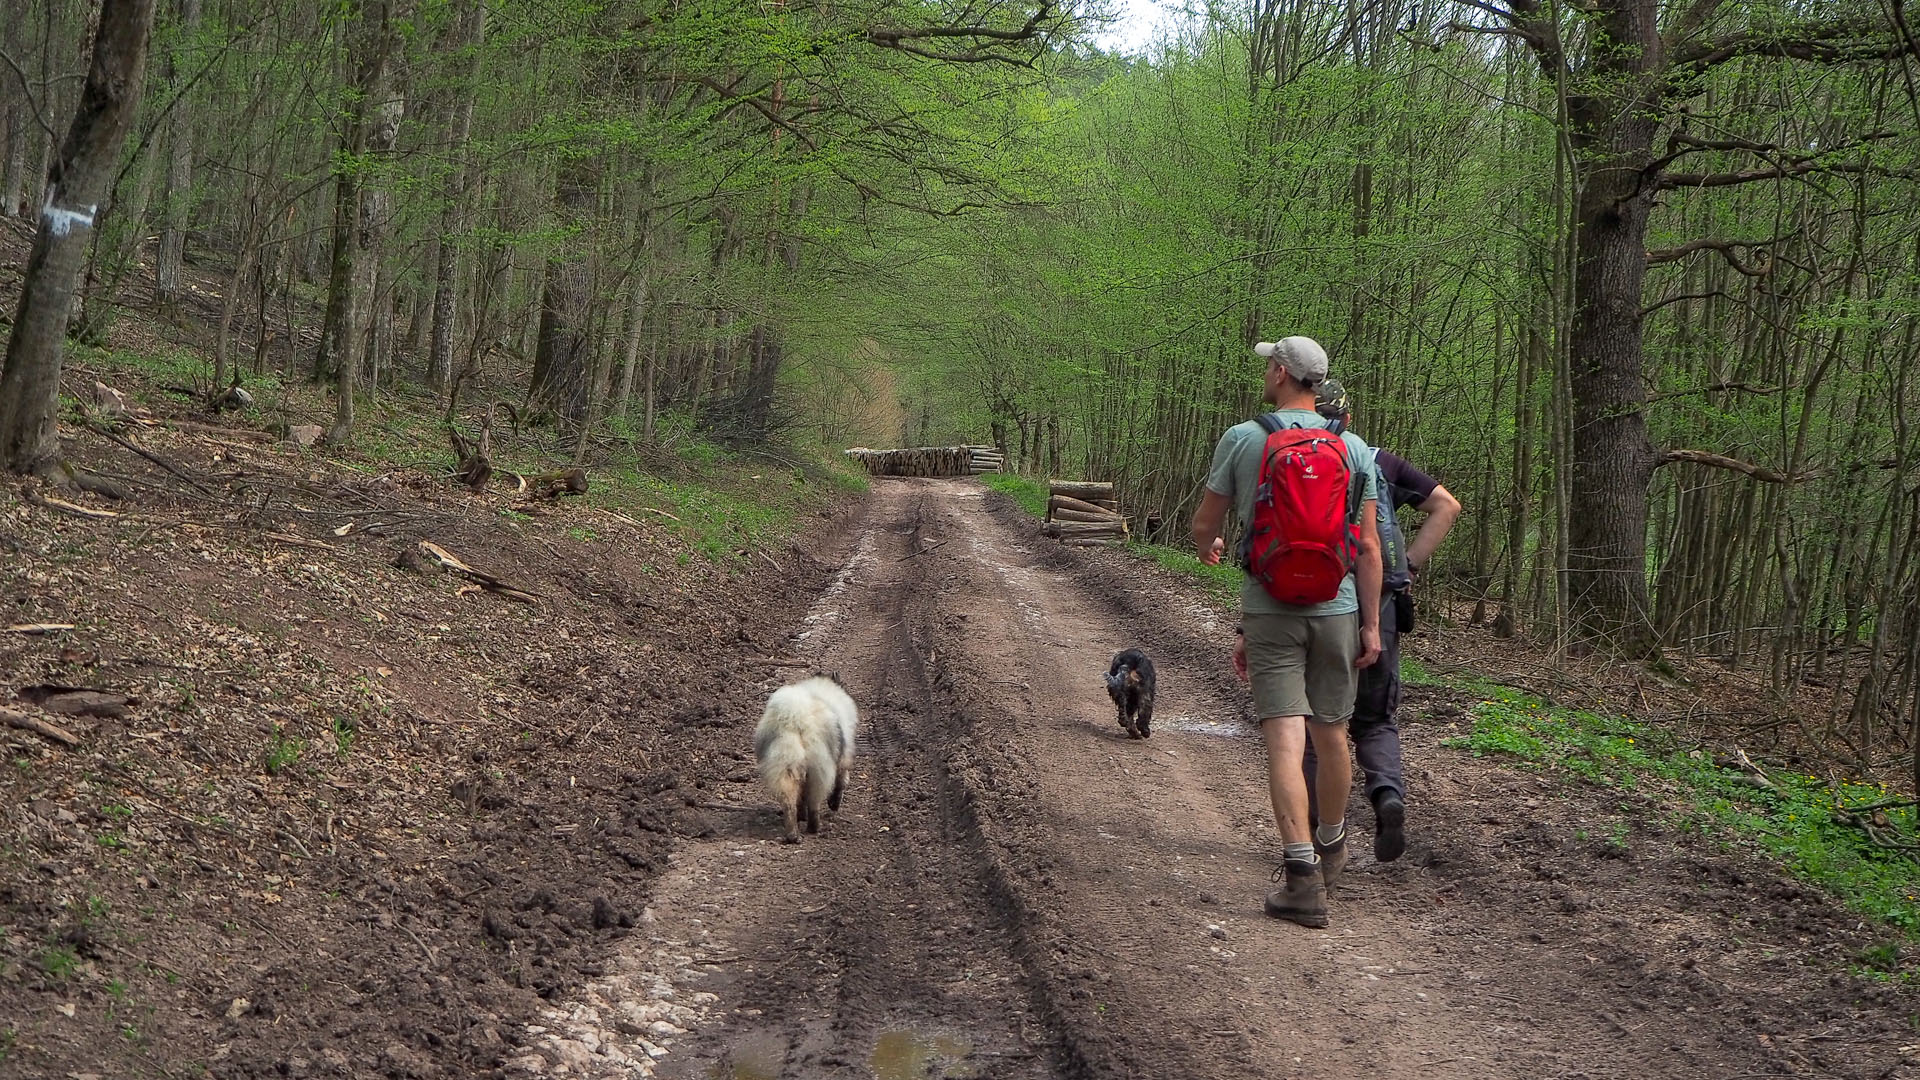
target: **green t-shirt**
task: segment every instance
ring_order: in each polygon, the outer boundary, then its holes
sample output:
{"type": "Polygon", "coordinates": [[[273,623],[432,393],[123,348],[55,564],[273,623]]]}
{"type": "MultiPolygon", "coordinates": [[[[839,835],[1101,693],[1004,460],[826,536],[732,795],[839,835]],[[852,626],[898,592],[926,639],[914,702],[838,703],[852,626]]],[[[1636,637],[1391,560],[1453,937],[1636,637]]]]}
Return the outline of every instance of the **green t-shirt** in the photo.
{"type": "MultiPolygon", "coordinates": [[[[1211,492],[1231,498],[1241,530],[1250,522],[1267,431],[1255,419],[1228,428],[1215,450],[1206,485],[1211,492]]],[[[1258,614],[1338,615],[1358,612],[1356,580],[1351,572],[1343,581],[1335,599],[1305,607],[1284,604],[1272,598],[1258,581],[1244,573],[1241,594],[1243,612],[1258,614]]],[[[1350,432],[1342,434],[1349,452],[1349,467],[1358,470],[1364,479],[1363,499],[1377,499],[1374,450],[1350,432]]],[[[1297,427],[1327,428],[1327,421],[1311,410],[1288,409],[1277,412],[1283,423],[1297,427]]],[[[1236,546],[1229,545],[1227,558],[1238,562],[1236,546]]]]}

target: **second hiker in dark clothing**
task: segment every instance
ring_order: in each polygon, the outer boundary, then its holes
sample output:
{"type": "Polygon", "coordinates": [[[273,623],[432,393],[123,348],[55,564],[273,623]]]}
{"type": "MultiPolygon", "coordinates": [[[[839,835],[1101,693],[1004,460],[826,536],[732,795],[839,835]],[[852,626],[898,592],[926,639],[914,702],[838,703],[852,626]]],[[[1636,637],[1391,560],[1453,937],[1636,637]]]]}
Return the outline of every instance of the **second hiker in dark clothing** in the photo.
{"type": "MultiPolygon", "coordinates": [[[[1395,860],[1405,851],[1405,783],[1397,716],[1401,693],[1398,636],[1412,628],[1412,584],[1460,515],[1462,505],[1443,485],[1399,456],[1384,450],[1375,450],[1378,529],[1383,567],[1380,661],[1360,673],[1349,733],[1376,818],[1375,856],[1382,862],[1395,860]],[[1399,527],[1396,510],[1408,506],[1428,516],[1410,544],[1399,527]]],[[[1351,423],[1351,403],[1341,384],[1327,379],[1318,388],[1315,407],[1321,416],[1344,427],[1351,423]]],[[[1310,744],[1303,758],[1306,776],[1315,776],[1315,754],[1310,744]]],[[[1319,821],[1317,798],[1309,816],[1319,821]]]]}

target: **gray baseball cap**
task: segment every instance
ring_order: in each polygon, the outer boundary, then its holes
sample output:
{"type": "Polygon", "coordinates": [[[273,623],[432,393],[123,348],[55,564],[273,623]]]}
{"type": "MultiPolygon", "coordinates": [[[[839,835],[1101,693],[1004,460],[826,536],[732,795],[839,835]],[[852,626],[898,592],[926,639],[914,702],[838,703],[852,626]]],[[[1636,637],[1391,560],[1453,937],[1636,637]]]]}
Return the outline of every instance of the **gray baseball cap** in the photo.
{"type": "Polygon", "coordinates": [[[1276,361],[1300,383],[1311,385],[1323,380],[1328,376],[1329,361],[1326,351],[1317,341],[1308,337],[1295,335],[1273,342],[1259,342],[1253,347],[1256,355],[1276,361]]]}

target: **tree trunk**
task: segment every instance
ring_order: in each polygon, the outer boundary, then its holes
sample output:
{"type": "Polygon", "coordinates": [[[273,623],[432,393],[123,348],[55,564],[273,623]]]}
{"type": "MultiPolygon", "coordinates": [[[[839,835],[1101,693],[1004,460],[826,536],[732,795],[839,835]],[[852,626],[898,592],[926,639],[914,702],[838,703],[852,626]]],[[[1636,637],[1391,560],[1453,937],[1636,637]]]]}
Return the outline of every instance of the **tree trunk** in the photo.
{"type": "Polygon", "coordinates": [[[28,209],[24,196],[28,145],[30,136],[29,109],[18,94],[10,96],[4,112],[0,114],[0,135],[6,139],[4,159],[0,159],[0,217],[27,217],[28,209]]]}
{"type": "Polygon", "coordinates": [[[77,111],[49,175],[41,221],[26,268],[19,305],[0,378],[0,465],[16,472],[55,473],[61,466],[56,414],[67,317],[98,209],[113,185],[121,147],[141,97],[147,47],[155,0],[103,0],[87,78],[77,111]]]}
{"type": "Polygon", "coordinates": [[[335,446],[350,439],[357,390],[385,228],[384,187],[377,175],[361,175],[372,167],[366,162],[392,153],[403,108],[391,89],[399,40],[396,24],[403,13],[386,0],[362,0],[354,11],[350,54],[354,59],[354,84],[360,91],[345,164],[338,178],[340,193],[337,209],[350,209],[349,232],[342,252],[337,238],[335,283],[345,289],[341,318],[332,345],[337,361],[337,413],[326,440],[335,446]]]}
{"type": "Polygon", "coordinates": [[[626,339],[622,372],[614,412],[624,420],[630,415],[630,406],[645,336],[650,327],[645,319],[648,282],[647,269],[643,253],[642,262],[630,287],[630,300],[626,326],[626,339]]]}
{"type": "Polygon", "coordinates": [[[459,90],[460,98],[449,115],[449,152],[454,156],[455,166],[447,177],[434,276],[428,371],[428,384],[437,395],[449,393],[453,370],[452,347],[455,329],[458,247],[454,237],[463,224],[468,178],[467,147],[470,137],[478,84],[478,54],[485,37],[485,6],[477,0],[461,0],[457,41],[466,54],[463,59],[464,83],[459,90]]]}
{"type": "MultiPolygon", "coordinates": [[[[192,111],[185,96],[177,96],[172,105],[166,137],[168,157],[163,208],[163,219],[155,270],[155,299],[164,312],[178,312],[185,239],[192,208],[192,111]]],[[[182,39],[191,39],[198,29],[202,0],[178,0],[179,27],[176,33],[182,39]]],[[[183,43],[178,40],[166,59],[166,74],[169,85],[177,95],[182,94],[184,83],[182,56],[185,50],[183,43]]]]}
{"type": "Polygon", "coordinates": [[[1584,165],[1575,206],[1575,305],[1569,342],[1572,462],[1568,495],[1569,613],[1584,641],[1627,655],[1646,656],[1656,648],[1647,588],[1645,559],[1649,485],[1658,460],[1647,434],[1644,414],[1642,286],[1647,264],[1645,239],[1654,190],[1642,180],[1650,158],[1658,107],[1655,77],[1663,63],[1655,0],[1620,0],[1606,7],[1593,22],[1590,68],[1581,86],[1594,92],[1570,96],[1568,105],[1575,154],[1584,165]]]}
{"type": "Polygon", "coordinates": [[[597,183],[588,163],[570,162],[562,164],[557,180],[556,207],[563,227],[576,225],[580,231],[564,245],[573,254],[549,259],[542,293],[537,344],[529,396],[536,408],[552,412],[569,430],[575,430],[586,420],[591,344],[589,333],[592,296],[592,272],[585,252],[591,249],[589,229],[597,183]]]}

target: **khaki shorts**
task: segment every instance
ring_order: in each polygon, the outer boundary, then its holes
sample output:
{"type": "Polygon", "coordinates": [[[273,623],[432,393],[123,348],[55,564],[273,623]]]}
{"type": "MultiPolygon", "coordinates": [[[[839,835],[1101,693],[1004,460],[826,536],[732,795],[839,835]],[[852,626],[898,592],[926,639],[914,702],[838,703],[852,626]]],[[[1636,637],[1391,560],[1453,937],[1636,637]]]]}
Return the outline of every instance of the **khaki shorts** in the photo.
{"type": "Polygon", "coordinates": [[[1247,661],[1257,718],[1303,715],[1322,723],[1345,724],[1353,714],[1358,678],[1355,662],[1361,651],[1358,613],[1316,616],[1277,614],[1247,614],[1243,616],[1247,661]]]}

